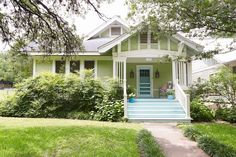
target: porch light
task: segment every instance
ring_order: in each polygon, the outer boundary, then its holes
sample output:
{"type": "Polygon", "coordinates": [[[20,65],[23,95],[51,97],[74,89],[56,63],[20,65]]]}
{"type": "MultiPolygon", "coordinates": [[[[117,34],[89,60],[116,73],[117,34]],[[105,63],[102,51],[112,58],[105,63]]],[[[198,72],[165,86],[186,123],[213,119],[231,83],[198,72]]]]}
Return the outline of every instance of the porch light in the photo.
{"type": "Polygon", "coordinates": [[[155,73],[155,78],[159,78],[160,76],[160,72],[159,74],[158,68],[155,73]]]}
{"type": "Polygon", "coordinates": [[[134,78],[134,73],[132,69],[130,72],[130,78],[134,78]]]}

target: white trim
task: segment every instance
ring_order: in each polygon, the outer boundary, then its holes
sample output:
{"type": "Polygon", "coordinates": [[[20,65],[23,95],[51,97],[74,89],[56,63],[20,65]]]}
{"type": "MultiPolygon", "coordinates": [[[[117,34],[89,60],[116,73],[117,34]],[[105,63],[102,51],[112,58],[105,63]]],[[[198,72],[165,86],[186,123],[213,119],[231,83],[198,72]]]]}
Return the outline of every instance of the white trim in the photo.
{"type": "Polygon", "coordinates": [[[127,29],[128,31],[129,27],[120,17],[116,16],[115,16],[109,20],[106,22],[105,22],[101,25],[95,29],[87,35],[86,36],[85,40],[87,40],[95,35],[99,33],[105,29],[111,24],[116,21],[120,23],[122,26],[122,27],[127,29]]]}
{"type": "Polygon", "coordinates": [[[70,54],[58,53],[53,53],[49,55],[45,52],[28,52],[27,54],[31,56],[63,56],[67,55],[72,56],[100,56],[101,54],[97,52],[89,52],[81,53],[83,52],[70,54]]]}
{"type": "Polygon", "coordinates": [[[52,73],[56,73],[56,64],[54,59],[52,62],[52,73]]]}
{"type": "Polygon", "coordinates": [[[84,73],[83,75],[85,67],[84,66],[84,59],[80,59],[80,72],[81,76],[79,77],[84,78],[84,73]]]}
{"type": "Polygon", "coordinates": [[[95,63],[94,68],[94,73],[96,80],[97,78],[97,74],[98,68],[98,64],[97,60],[94,60],[95,63]]]}
{"type": "Polygon", "coordinates": [[[176,82],[176,65],[175,61],[172,61],[172,79],[174,85],[176,82]]]}
{"type": "Polygon", "coordinates": [[[126,57],[137,58],[143,58],[147,57],[152,58],[158,58],[168,55],[172,57],[177,56],[178,56],[177,52],[175,51],[162,50],[154,49],[142,49],[140,50],[128,51],[126,52],[118,53],[118,57],[124,57],[128,58],[126,57]]]}
{"type": "Polygon", "coordinates": [[[36,59],[33,59],[33,77],[37,76],[36,75],[36,59]]]}
{"type": "Polygon", "coordinates": [[[140,88],[139,84],[140,80],[140,69],[149,69],[150,71],[150,84],[151,82],[150,89],[150,97],[153,97],[153,65],[136,65],[136,75],[137,81],[136,79],[137,92],[137,96],[140,97],[139,92],[139,88],[140,88]]]}
{"type": "Polygon", "coordinates": [[[170,47],[170,37],[167,37],[167,42],[168,50],[172,49],[170,47]]]}
{"type": "Polygon", "coordinates": [[[69,74],[70,72],[70,61],[68,60],[66,60],[65,67],[65,74],[69,74]]]}

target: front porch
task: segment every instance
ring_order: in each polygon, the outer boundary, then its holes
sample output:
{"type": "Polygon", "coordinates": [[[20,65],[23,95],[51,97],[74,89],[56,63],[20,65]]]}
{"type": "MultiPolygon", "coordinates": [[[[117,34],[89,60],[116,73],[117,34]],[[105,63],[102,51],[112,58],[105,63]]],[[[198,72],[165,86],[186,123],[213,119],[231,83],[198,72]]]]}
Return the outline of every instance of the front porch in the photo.
{"type": "Polygon", "coordinates": [[[124,113],[126,118],[130,121],[135,121],[142,122],[146,121],[151,122],[174,122],[178,121],[185,122],[190,122],[189,97],[184,91],[191,83],[191,77],[188,76],[191,75],[191,63],[172,61],[163,61],[163,58],[137,58],[131,57],[129,58],[114,58],[113,63],[113,75],[115,79],[117,79],[124,89],[124,113]],[[173,89],[175,92],[175,100],[167,100],[165,96],[161,92],[162,89],[173,89]],[[135,89],[136,99],[135,103],[128,103],[127,87],[135,89]]]}

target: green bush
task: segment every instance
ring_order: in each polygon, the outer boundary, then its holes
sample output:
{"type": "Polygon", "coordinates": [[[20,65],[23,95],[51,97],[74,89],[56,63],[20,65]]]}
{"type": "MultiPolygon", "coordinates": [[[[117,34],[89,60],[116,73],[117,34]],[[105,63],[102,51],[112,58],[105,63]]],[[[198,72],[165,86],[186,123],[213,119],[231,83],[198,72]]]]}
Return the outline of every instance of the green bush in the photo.
{"type": "Polygon", "coordinates": [[[216,119],[221,120],[227,121],[232,123],[236,123],[236,108],[220,108],[216,110],[215,115],[216,119]]]}
{"type": "Polygon", "coordinates": [[[149,131],[145,130],[141,130],[138,134],[137,138],[137,142],[140,149],[143,154],[143,156],[148,157],[164,157],[164,156],[159,146],[156,141],[155,137],[153,137],[151,133],[149,131]]]}
{"type": "Polygon", "coordinates": [[[67,114],[67,118],[72,119],[89,120],[91,119],[91,117],[89,113],[82,112],[79,112],[73,111],[75,112],[71,112],[67,114]]]}
{"type": "Polygon", "coordinates": [[[5,102],[0,109],[0,114],[3,116],[29,117],[65,117],[69,112],[74,111],[89,112],[95,110],[95,106],[101,103],[103,99],[104,95],[104,90],[100,82],[92,78],[92,77],[84,79],[82,82],[77,75],[72,75],[66,76],[55,74],[45,74],[34,78],[30,78],[21,83],[17,85],[17,89],[13,98],[5,102]]]}
{"type": "Polygon", "coordinates": [[[211,111],[208,107],[203,104],[203,102],[198,99],[194,99],[191,103],[190,108],[191,114],[190,112],[191,116],[191,119],[192,117],[193,121],[198,122],[209,122],[213,120],[214,118],[214,117],[211,111]]]}
{"type": "Polygon", "coordinates": [[[121,121],[124,115],[124,106],[123,101],[119,100],[113,101],[111,101],[107,98],[109,97],[105,97],[102,103],[96,106],[97,112],[91,112],[91,114],[95,120],[104,121],[110,121],[114,122],[121,121]]]}
{"type": "Polygon", "coordinates": [[[105,83],[104,87],[106,87],[106,93],[107,91],[106,95],[107,95],[109,100],[122,100],[123,98],[123,87],[120,86],[118,82],[118,81],[112,79],[108,79],[108,81],[105,81],[105,83]]]}
{"type": "Polygon", "coordinates": [[[222,143],[220,143],[216,140],[211,137],[203,135],[199,137],[197,142],[198,142],[199,147],[205,151],[206,153],[212,157],[236,157],[236,150],[235,150],[231,147],[222,143]]]}

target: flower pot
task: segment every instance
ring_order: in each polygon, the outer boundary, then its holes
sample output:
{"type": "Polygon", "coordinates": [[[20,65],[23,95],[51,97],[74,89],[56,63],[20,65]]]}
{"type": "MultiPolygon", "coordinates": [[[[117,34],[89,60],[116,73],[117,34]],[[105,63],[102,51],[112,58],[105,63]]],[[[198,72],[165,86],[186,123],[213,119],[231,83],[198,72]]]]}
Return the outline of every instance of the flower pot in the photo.
{"type": "Polygon", "coordinates": [[[135,102],[135,98],[131,97],[133,98],[129,98],[129,103],[134,103],[135,102]]]}
{"type": "Polygon", "coordinates": [[[167,98],[169,100],[174,100],[174,95],[168,95],[167,98]]]}

